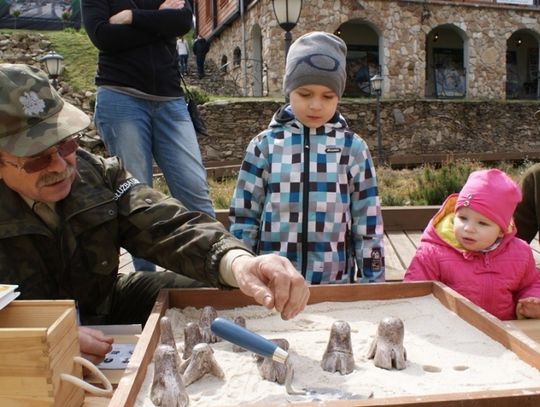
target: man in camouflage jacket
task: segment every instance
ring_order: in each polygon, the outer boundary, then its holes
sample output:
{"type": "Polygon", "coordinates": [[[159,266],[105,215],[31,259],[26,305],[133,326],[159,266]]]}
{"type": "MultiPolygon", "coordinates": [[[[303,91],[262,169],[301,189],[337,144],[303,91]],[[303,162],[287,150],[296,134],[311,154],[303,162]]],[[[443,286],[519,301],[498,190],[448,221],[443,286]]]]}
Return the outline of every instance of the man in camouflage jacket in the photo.
{"type": "MultiPolygon", "coordinates": [[[[74,299],[77,303],[82,323],[144,323],[160,288],[195,286],[202,284],[218,287],[237,287],[268,308],[276,308],[285,319],[292,318],[304,308],[310,294],[303,279],[286,259],[275,256],[254,256],[215,219],[198,212],[189,212],[180,202],[144,185],[125,171],[120,161],[115,158],[104,159],[77,148],[77,139],[72,136],[87,127],[90,121],[85,114],[59,97],[43,72],[25,65],[0,64],[0,206],[0,282],[20,285],[21,299],[74,299]],[[120,246],[173,272],[118,274],[120,246]]],[[[110,350],[111,340],[98,332],[80,327],[79,332],[81,352],[91,360],[98,361],[110,350]]]]}

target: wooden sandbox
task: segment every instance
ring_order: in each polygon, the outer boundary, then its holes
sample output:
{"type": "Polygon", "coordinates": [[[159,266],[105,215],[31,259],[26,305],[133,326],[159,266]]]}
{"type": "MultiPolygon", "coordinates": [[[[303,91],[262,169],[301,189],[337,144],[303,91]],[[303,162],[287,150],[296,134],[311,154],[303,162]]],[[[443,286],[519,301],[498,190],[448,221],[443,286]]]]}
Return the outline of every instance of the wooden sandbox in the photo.
{"type": "MultiPolygon", "coordinates": [[[[420,297],[432,294],[443,306],[514,353],[524,362],[540,370],[540,345],[491,316],[443,284],[435,282],[421,282],[417,283],[392,283],[328,286],[316,286],[311,288],[310,304],[325,302],[345,302],[375,300],[385,300],[420,297]]],[[[254,304],[253,300],[237,290],[227,291],[212,289],[176,289],[162,291],[156,301],[153,311],[146,324],[127,369],[108,407],[133,407],[146,374],[147,366],[151,362],[159,337],[159,319],[169,307],[183,308],[189,306],[200,308],[209,305],[222,310],[254,304]]],[[[446,394],[392,397],[363,400],[343,400],[327,402],[323,405],[348,406],[377,406],[466,407],[504,407],[508,406],[535,407],[540,406],[540,382],[538,387],[518,388],[506,390],[480,391],[464,393],[452,393],[450,388],[446,394]]],[[[321,404],[313,403],[294,403],[299,406],[317,406],[321,404]]],[[[257,406],[276,406],[273,404],[257,404],[257,406]]]]}

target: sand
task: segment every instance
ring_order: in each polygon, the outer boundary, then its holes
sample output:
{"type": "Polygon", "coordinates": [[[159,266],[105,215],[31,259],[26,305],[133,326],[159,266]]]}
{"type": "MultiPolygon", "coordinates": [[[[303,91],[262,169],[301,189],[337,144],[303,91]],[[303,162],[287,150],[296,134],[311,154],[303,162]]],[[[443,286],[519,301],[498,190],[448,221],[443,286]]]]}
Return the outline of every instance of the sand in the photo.
{"type": "MultiPolygon", "coordinates": [[[[337,388],[360,395],[372,394],[376,398],[410,395],[421,395],[535,387],[540,386],[540,372],[519,359],[516,355],[442,306],[432,295],[408,299],[349,302],[345,303],[329,302],[312,305],[292,321],[283,321],[277,313],[255,306],[219,311],[219,316],[231,319],[240,314],[246,318],[248,328],[268,338],[286,338],[290,344],[290,357],[295,367],[294,387],[337,388]],[[405,328],[404,344],[408,355],[406,370],[386,370],[375,367],[365,356],[376,333],[378,322],[387,315],[402,318],[405,328]],[[351,326],[352,347],[355,359],[355,371],[348,375],[324,372],[319,365],[328,341],[331,325],[336,320],[346,320],[351,326]]],[[[212,345],[216,359],[225,372],[225,381],[208,375],[187,387],[191,406],[234,406],[255,402],[276,403],[306,401],[304,397],[287,396],[284,386],[266,381],[261,378],[251,352],[233,353],[231,343],[219,342],[212,345]]],[[[183,344],[183,329],[187,323],[198,319],[201,309],[187,308],[182,310],[169,309],[166,314],[171,318],[178,345],[183,344]]],[[[135,406],[153,407],[149,397],[153,368],[151,364],[135,406]]]]}

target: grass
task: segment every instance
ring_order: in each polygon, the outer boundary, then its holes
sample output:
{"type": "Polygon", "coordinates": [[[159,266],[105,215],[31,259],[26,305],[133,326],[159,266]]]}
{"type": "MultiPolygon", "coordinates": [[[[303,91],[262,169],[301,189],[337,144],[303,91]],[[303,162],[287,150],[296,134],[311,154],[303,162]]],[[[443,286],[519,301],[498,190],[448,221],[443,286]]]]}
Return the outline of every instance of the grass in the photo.
{"type": "Polygon", "coordinates": [[[65,68],[61,79],[69,83],[75,90],[82,91],[95,91],[94,79],[96,71],[98,51],[90,41],[84,30],[77,31],[72,29],[68,29],[61,31],[41,31],[51,42],[55,51],[64,57],[64,64],[65,68]]]}
{"type": "Polygon", "coordinates": [[[95,91],[94,79],[96,71],[98,51],[91,42],[84,30],[76,30],[69,28],[64,30],[52,31],[19,30],[7,29],[2,29],[1,32],[10,34],[17,33],[41,34],[51,42],[51,48],[64,57],[64,70],[60,79],[67,82],[77,91],[95,91]]]}

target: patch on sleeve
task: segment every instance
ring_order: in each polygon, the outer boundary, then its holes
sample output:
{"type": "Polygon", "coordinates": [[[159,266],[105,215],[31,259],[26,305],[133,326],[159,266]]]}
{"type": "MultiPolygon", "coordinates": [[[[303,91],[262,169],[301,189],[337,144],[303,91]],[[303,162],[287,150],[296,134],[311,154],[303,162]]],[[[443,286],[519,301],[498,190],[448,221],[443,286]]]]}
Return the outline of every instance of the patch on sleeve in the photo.
{"type": "Polygon", "coordinates": [[[140,184],[139,180],[133,177],[132,177],[123,182],[115,191],[114,196],[114,200],[117,200],[121,198],[129,189],[135,185],[140,184]]]}
{"type": "Polygon", "coordinates": [[[371,252],[371,269],[373,272],[377,272],[381,271],[382,266],[381,257],[381,249],[379,248],[373,248],[371,252]]]}

